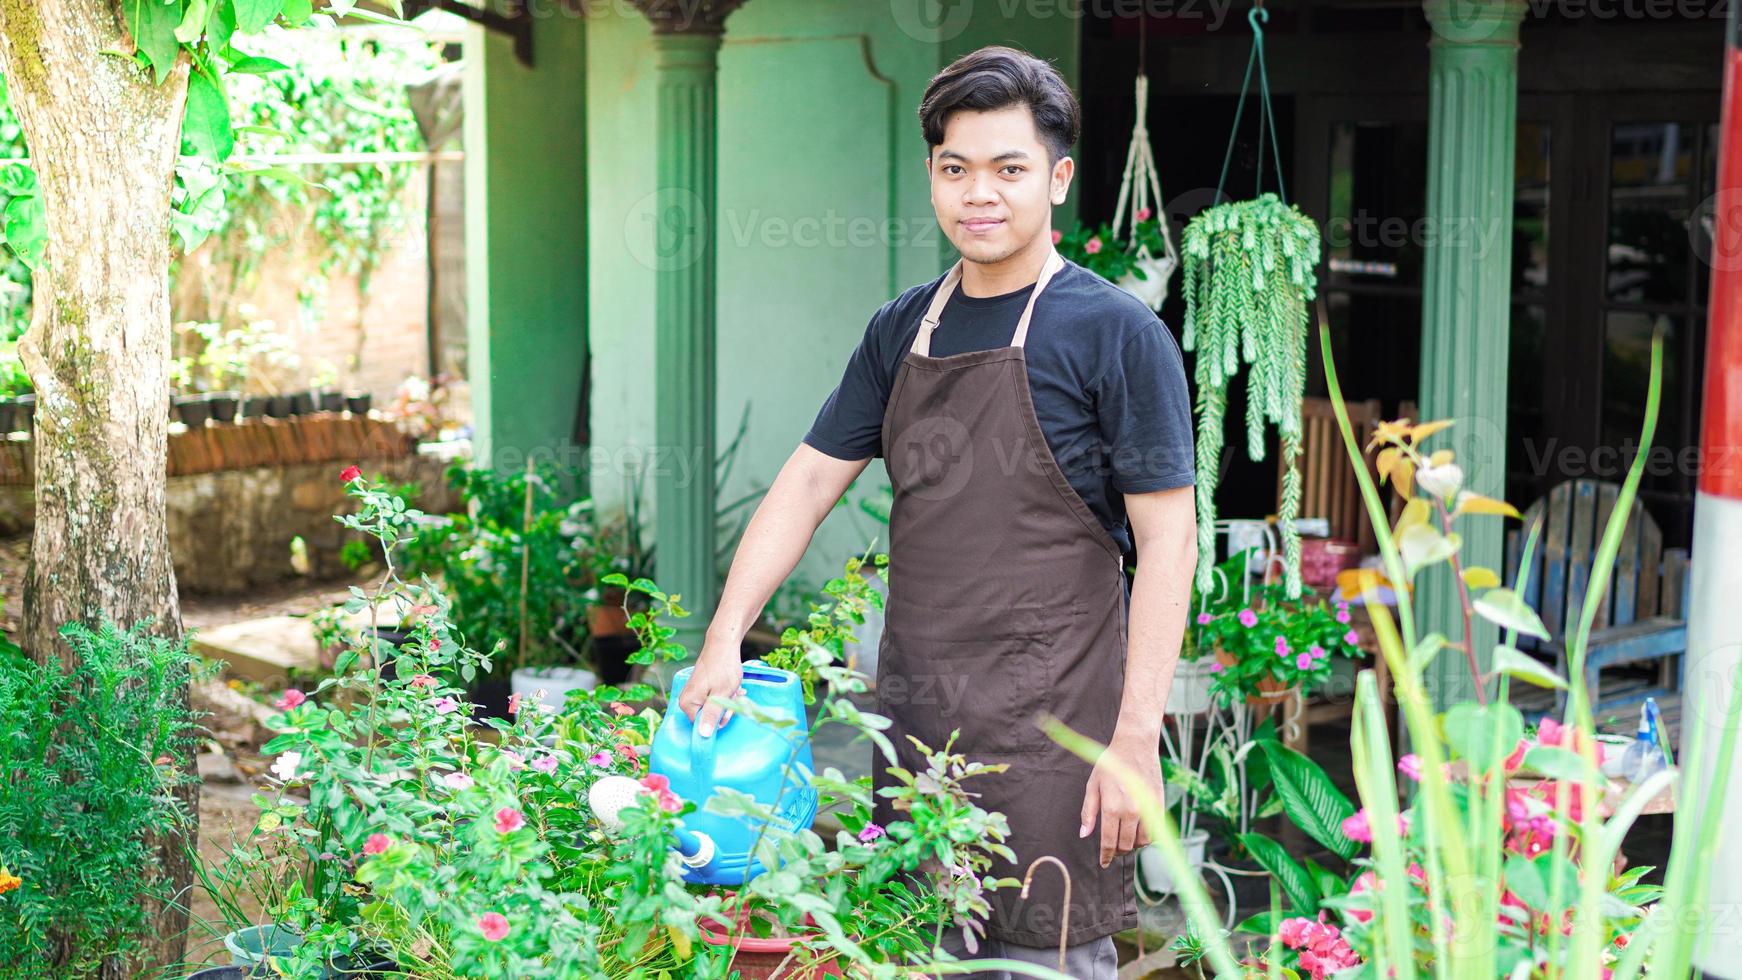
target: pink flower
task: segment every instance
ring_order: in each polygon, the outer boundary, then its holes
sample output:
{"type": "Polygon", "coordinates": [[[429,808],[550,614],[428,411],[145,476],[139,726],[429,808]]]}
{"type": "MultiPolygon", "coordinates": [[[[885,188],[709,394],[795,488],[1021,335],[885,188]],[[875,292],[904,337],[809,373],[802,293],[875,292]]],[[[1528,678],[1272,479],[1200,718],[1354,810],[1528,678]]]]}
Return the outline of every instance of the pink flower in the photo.
{"type": "Polygon", "coordinates": [[[1056,229],[1051,232],[1051,239],[1053,244],[1056,245],[1062,240],[1063,235],[1062,231],[1056,229]]]}
{"type": "Polygon", "coordinates": [[[558,761],[554,755],[546,755],[534,760],[530,766],[535,770],[547,774],[554,773],[558,766],[558,761]]]}
{"type": "Polygon", "coordinates": [[[488,912],[478,918],[477,923],[481,933],[487,941],[496,942],[506,937],[510,930],[510,925],[505,916],[496,912],[488,912]]]}
{"type": "Polygon", "coordinates": [[[859,842],[867,844],[877,839],[885,836],[885,829],[876,823],[869,823],[857,834],[859,842]]]}
{"type": "Polygon", "coordinates": [[[386,853],[392,842],[392,838],[382,833],[373,833],[367,839],[363,848],[363,854],[372,856],[386,853]]]}
{"type": "Polygon", "coordinates": [[[282,711],[292,710],[308,701],[306,695],[298,689],[286,689],[282,695],[275,703],[275,707],[282,711]]]}
{"type": "Polygon", "coordinates": [[[669,790],[669,779],[665,775],[657,773],[650,773],[638,780],[644,788],[658,792],[669,790]]]}
{"type": "Polygon", "coordinates": [[[517,714],[521,709],[523,701],[523,696],[520,692],[516,692],[511,695],[508,703],[507,710],[509,714],[517,714]]]}
{"type": "Polygon", "coordinates": [[[1316,643],[1310,645],[1307,652],[1310,657],[1315,660],[1324,658],[1329,655],[1323,647],[1316,643]]]}
{"type": "Polygon", "coordinates": [[[605,750],[601,750],[588,757],[589,764],[601,768],[609,767],[613,758],[611,753],[605,750]]]}
{"type": "Polygon", "coordinates": [[[1419,782],[1421,778],[1421,763],[1419,758],[1415,753],[1410,753],[1401,758],[1397,765],[1398,771],[1412,780],[1419,782]]]}
{"type": "Polygon", "coordinates": [[[343,470],[341,474],[341,481],[345,483],[349,483],[358,479],[362,476],[362,472],[358,466],[352,465],[343,470]]]}
{"type": "Polygon", "coordinates": [[[1219,673],[1225,670],[1225,665],[1218,661],[1214,661],[1209,665],[1208,670],[1211,674],[1219,673]]]}
{"type": "Polygon", "coordinates": [[[1243,627],[1250,628],[1256,626],[1258,620],[1255,611],[1248,609],[1244,609],[1238,615],[1238,620],[1243,627]]]}
{"type": "Polygon", "coordinates": [[[409,686],[414,689],[432,688],[437,686],[438,682],[436,678],[428,674],[417,674],[409,681],[409,686]]]}
{"type": "Polygon", "coordinates": [[[1303,652],[1296,656],[1295,666],[1299,670],[1310,670],[1314,665],[1315,661],[1310,653],[1303,652]]]}
{"type": "Polygon", "coordinates": [[[1352,840],[1363,843],[1372,843],[1372,834],[1366,809],[1362,808],[1349,817],[1344,819],[1341,824],[1341,830],[1344,835],[1352,840]]]}
{"type": "Polygon", "coordinates": [[[1306,945],[1308,938],[1315,930],[1317,924],[1313,920],[1302,917],[1298,917],[1283,920],[1278,927],[1278,937],[1285,946],[1291,949],[1298,949],[1306,945]]]}
{"type": "Polygon", "coordinates": [[[524,759],[519,753],[507,750],[503,750],[499,754],[506,762],[510,771],[519,771],[525,768],[526,764],[524,759]]]}
{"type": "Polygon", "coordinates": [[[613,713],[620,717],[634,714],[634,709],[628,705],[621,702],[611,702],[609,706],[613,713]]]}
{"type": "Polygon", "coordinates": [[[1346,632],[1342,638],[1343,642],[1351,646],[1359,646],[1359,635],[1352,629],[1346,632]]]}
{"type": "Polygon", "coordinates": [[[1339,603],[1334,618],[1340,624],[1348,625],[1353,620],[1347,604],[1339,603]]]}
{"type": "Polygon", "coordinates": [[[1286,657],[1292,652],[1290,645],[1284,636],[1280,635],[1275,637],[1274,646],[1275,651],[1279,656],[1286,657]]]}
{"type": "Polygon", "coordinates": [[[449,696],[443,696],[435,701],[433,705],[438,714],[445,715],[450,714],[460,709],[460,702],[449,696]]]}
{"type": "Polygon", "coordinates": [[[1214,617],[1210,614],[1206,612],[1198,614],[1196,620],[1199,625],[1207,625],[1214,621],[1214,617]]]}
{"type": "Polygon", "coordinates": [[[1526,740],[1521,738],[1513,752],[1503,761],[1503,770],[1509,775],[1517,771],[1522,765],[1524,758],[1530,747],[1530,743],[1526,740]]]}
{"type": "Polygon", "coordinates": [[[1151,217],[1153,213],[1152,209],[1146,207],[1137,210],[1134,214],[1134,220],[1138,222],[1146,221],[1151,217]]]}
{"type": "Polygon", "coordinates": [[[509,807],[503,807],[496,811],[494,825],[498,834],[508,834],[523,828],[526,824],[523,814],[519,811],[509,807]]]}
{"type": "Polygon", "coordinates": [[[1086,253],[1091,255],[1099,253],[1103,247],[1101,240],[1098,236],[1090,238],[1085,244],[1084,248],[1086,253]]]}
{"type": "Polygon", "coordinates": [[[443,783],[451,789],[460,790],[468,789],[475,785],[475,781],[466,772],[452,772],[443,777],[443,783]]]}

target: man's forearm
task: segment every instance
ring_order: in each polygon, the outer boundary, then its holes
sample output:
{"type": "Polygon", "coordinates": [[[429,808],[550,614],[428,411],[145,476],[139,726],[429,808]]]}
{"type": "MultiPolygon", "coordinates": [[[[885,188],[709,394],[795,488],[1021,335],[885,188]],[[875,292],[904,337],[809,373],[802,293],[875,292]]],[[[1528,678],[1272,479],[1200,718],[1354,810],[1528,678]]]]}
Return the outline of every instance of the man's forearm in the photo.
{"type": "Polygon", "coordinates": [[[1117,727],[1118,733],[1153,741],[1159,737],[1168,693],[1179,657],[1189,609],[1191,584],[1196,560],[1195,538],[1191,527],[1163,537],[1146,549],[1139,548],[1140,558],[1132,589],[1124,690],[1117,727]]]}
{"type": "Polygon", "coordinates": [[[708,648],[736,651],[745,634],[757,621],[770,598],[797,565],[834,500],[825,500],[831,488],[822,486],[795,461],[789,460],[755,511],[737,548],[715,613],[707,630],[708,648]]]}

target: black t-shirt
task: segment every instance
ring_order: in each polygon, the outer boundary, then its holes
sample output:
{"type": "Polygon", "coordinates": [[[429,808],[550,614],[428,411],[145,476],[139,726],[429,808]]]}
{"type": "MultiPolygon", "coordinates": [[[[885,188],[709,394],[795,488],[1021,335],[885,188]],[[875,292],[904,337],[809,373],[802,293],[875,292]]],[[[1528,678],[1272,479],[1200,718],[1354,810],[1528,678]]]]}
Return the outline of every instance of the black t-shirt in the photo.
{"type": "MultiPolygon", "coordinates": [[[[1122,495],[1178,488],[1194,483],[1193,421],[1181,353],[1171,333],[1142,301],[1068,260],[1038,298],[1024,349],[1034,408],[1045,440],[1066,478],[1127,554],[1132,544],[1122,495]]],[[[875,313],[840,382],[823,406],[804,441],[825,454],[849,461],[884,455],[880,432],[894,379],[920,328],[920,322],[943,277],[905,291],[875,313]]],[[[947,303],[932,337],[932,357],[1008,347],[1033,285],[1001,296],[973,298],[958,289],[947,303]]]]}

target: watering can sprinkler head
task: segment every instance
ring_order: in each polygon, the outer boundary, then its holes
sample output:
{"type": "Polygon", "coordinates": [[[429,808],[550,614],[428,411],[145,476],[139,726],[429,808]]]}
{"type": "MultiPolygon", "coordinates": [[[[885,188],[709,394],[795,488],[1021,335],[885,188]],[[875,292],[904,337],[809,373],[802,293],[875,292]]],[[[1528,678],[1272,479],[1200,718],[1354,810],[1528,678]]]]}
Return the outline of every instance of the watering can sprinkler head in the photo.
{"type": "MultiPolygon", "coordinates": [[[[611,775],[597,779],[588,790],[588,804],[608,833],[617,834],[624,829],[621,813],[634,804],[645,791],[639,782],[626,776],[611,775]]],[[[679,827],[674,830],[676,841],[672,848],[677,851],[686,867],[693,869],[703,869],[712,862],[716,854],[715,844],[707,834],[679,827]]]]}

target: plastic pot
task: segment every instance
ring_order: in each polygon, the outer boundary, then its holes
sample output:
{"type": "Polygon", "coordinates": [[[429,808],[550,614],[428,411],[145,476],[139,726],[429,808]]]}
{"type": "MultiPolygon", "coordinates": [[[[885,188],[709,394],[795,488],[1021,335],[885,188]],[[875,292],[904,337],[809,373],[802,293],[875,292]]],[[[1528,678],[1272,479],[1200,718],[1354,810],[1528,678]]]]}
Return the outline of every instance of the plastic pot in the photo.
{"type": "Polygon", "coordinates": [[[224,944],[231,956],[231,965],[250,969],[268,962],[273,958],[291,956],[303,940],[301,934],[289,927],[276,924],[248,926],[224,936],[224,944]]]}
{"type": "Polygon", "coordinates": [[[175,411],[180,420],[191,429],[204,427],[211,418],[211,407],[204,395],[179,397],[174,400],[175,411]]]}
{"type": "Polygon", "coordinates": [[[235,966],[222,966],[203,970],[189,976],[188,980],[248,980],[250,973],[246,968],[235,966]]]}
{"type": "MultiPolygon", "coordinates": [[[[1176,886],[1163,858],[1159,845],[1150,844],[1140,850],[1138,856],[1138,874],[1141,885],[1150,895],[1165,896],[1175,893],[1176,886]]],[[[1201,868],[1205,861],[1208,839],[1207,830],[1196,829],[1181,839],[1188,863],[1194,869],[1201,868]]]]}
{"type": "Polygon", "coordinates": [[[346,394],[344,399],[346,409],[354,414],[366,414],[370,409],[372,402],[372,394],[367,392],[352,392],[346,394]]]}
{"type": "Polygon", "coordinates": [[[1215,662],[1207,657],[1191,661],[1181,661],[1177,664],[1168,696],[1165,709],[1169,715],[1197,715],[1209,710],[1215,702],[1211,692],[1211,682],[1215,672],[1210,669],[1215,662]]]}
{"type": "Polygon", "coordinates": [[[267,396],[245,396],[242,400],[240,408],[240,414],[242,418],[247,419],[251,418],[255,419],[267,417],[270,400],[267,396]]]}
{"type": "Polygon", "coordinates": [[[344,410],[346,400],[344,394],[337,391],[321,390],[316,397],[319,411],[336,413],[344,410]]]}
{"type": "Polygon", "coordinates": [[[3,437],[13,431],[14,420],[17,416],[17,404],[12,398],[0,398],[0,437],[3,437]]]}
{"type": "Polygon", "coordinates": [[[15,404],[16,415],[14,422],[14,431],[30,432],[33,428],[36,397],[34,393],[18,395],[15,404]]]}
{"type": "Polygon", "coordinates": [[[210,410],[211,417],[217,422],[226,424],[234,422],[237,417],[240,406],[240,394],[235,391],[217,391],[209,393],[206,397],[210,410]]]}
{"type": "Polygon", "coordinates": [[[290,414],[300,416],[314,413],[316,406],[315,395],[313,391],[306,389],[294,392],[289,394],[290,408],[290,414]]]}
{"type": "Polygon", "coordinates": [[[280,419],[289,417],[292,413],[292,398],[287,395],[274,395],[267,398],[266,412],[267,416],[280,419]]]}

